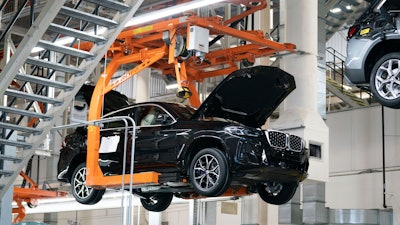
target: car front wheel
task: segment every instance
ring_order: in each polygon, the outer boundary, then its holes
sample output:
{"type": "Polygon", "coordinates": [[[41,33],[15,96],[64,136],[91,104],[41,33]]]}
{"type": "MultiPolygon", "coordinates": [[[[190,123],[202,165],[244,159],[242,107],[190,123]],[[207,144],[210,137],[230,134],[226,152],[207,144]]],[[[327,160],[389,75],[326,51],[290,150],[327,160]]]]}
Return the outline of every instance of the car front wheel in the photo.
{"type": "Polygon", "coordinates": [[[191,163],[190,168],[190,180],[193,187],[197,193],[204,196],[211,197],[218,196],[224,193],[230,185],[230,175],[229,168],[226,156],[219,149],[213,148],[207,148],[198,152],[194,157],[191,163]]]}
{"type": "Polygon", "coordinates": [[[71,182],[72,189],[72,193],[77,202],[84,204],[89,205],[95,204],[100,201],[102,197],[105,192],[105,189],[101,190],[97,190],[86,186],[86,163],[82,163],[78,165],[74,171],[71,182]]]}
{"type": "Polygon", "coordinates": [[[385,55],[380,59],[377,62],[373,68],[371,75],[370,82],[371,90],[373,94],[375,99],[384,106],[392,108],[400,108],[400,53],[396,52],[397,53],[390,53],[385,55]]]}
{"type": "Polygon", "coordinates": [[[156,212],[160,212],[166,210],[169,206],[171,203],[173,198],[173,194],[171,193],[156,193],[152,194],[146,194],[142,195],[140,200],[144,208],[150,211],[156,212]]]}
{"type": "Polygon", "coordinates": [[[295,193],[297,189],[297,183],[288,183],[268,182],[263,182],[265,183],[261,183],[257,184],[256,188],[259,195],[265,202],[276,205],[280,205],[286,203],[290,200],[291,200],[295,193]]]}

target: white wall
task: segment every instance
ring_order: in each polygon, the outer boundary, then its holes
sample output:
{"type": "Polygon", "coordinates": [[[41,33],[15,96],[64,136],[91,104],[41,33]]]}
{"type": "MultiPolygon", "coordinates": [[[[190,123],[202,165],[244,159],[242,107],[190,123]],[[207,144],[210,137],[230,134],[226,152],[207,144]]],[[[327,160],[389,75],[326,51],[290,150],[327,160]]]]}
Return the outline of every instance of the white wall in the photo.
{"type": "MultiPolygon", "coordinates": [[[[340,112],[330,113],[327,117],[327,124],[330,129],[330,179],[326,186],[326,192],[327,207],[334,208],[348,208],[371,209],[383,208],[382,139],[381,106],[376,106],[362,109],[340,112]]],[[[394,208],[394,224],[400,224],[400,153],[399,149],[400,143],[400,110],[396,110],[385,108],[385,114],[386,170],[387,168],[386,179],[387,205],[394,208]]]]}
{"type": "MultiPolygon", "coordinates": [[[[347,30],[343,30],[336,32],[326,43],[326,48],[332,47],[334,49],[341,54],[345,56],[347,55],[346,51],[347,45],[347,30]]],[[[331,61],[331,59],[327,57],[327,61],[331,61]]]]}

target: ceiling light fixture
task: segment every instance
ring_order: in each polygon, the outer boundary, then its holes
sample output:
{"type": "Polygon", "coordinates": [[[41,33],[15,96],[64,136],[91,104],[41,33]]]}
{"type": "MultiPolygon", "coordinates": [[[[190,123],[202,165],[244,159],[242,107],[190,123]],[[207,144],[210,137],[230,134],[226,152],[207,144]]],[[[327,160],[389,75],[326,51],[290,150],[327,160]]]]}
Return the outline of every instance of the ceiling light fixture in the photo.
{"type": "MultiPolygon", "coordinates": [[[[208,0],[195,0],[190,2],[189,2],[170,7],[141,15],[134,17],[130,20],[127,23],[124,27],[127,27],[147,23],[153,21],[173,15],[197,8],[203,7],[221,2],[226,0],[216,0],[212,1],[208,0]]],[[[60,45],[66,45],[72,42],[74,38],[70,37],[64,37],[66,38],[61,38],[54,42],[55,44],[60,45]]],[[[45,49],[38,47],[32,49],[31,53],[36,53],[45,49]]],[[[105,32],[106,28],[98,30],[97,34],[99,35],[105,32]]],[[[88,31],[88,33],[94,33],[93,29],[88,31]]]]}
{"type": "Polygon", "coordinates": [[[338,13],[342,11],[339,7],[337,7],[332,9],[329,11],[332,13],[338,13]]]}
{"type": "Polygon", "coordinates": [[[226,0],[212,0],[214,1],[206,0],[197,0],[193,1],[181,4],[171,7],[159,10],[149,13],[144,14],[136,17],[134,17],[124,26],[127,27],[142,24],[157,20],[163,18],[170,16],[190,10],[203,7],[225,1],[226,0]]]}
{"type": "Polygon", "coordinates": [[[175,84],[170,84],[166,85],[166,87],[165,88],[169,90],[173,89],[177,89],[179,87],[177,83],[173,83],[175,84]]]}

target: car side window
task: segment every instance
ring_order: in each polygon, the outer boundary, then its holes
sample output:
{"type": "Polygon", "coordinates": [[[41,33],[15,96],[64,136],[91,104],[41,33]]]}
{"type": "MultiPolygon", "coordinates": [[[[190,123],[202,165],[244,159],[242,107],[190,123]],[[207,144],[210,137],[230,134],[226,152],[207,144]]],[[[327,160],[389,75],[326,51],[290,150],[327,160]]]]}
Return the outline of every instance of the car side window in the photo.
{"type": "Polygon", "coordinates": [[[135,120],[139,126],[146,126],[165,125],[170,124],[173,120],[170,116],[170,115],[166,113],[163,109],[157,106],[153,105],[148,105],[138,108],[137,113],[139,114],[139,116],[135,116],[136,119],[135,120]]]}
{"type": "MultiPolygon", "coordinates": [[[[112,113],[106,116],[106,118],[109,118],[117,116],[129,116],[133,117],[130,115],[134,113],[130,112],[135,110],[136,109],[129,108],[122,111],[119,111],[115,113],[112,113]]],[[[115,120],[117,121],[108,122],[104,124],[104,128],[122,128],[126,125],[124,121],[120,120],[115,120]]],[[[128,122],[129,126],[133,126],[132,125],[128,119],[128,122]]]]}

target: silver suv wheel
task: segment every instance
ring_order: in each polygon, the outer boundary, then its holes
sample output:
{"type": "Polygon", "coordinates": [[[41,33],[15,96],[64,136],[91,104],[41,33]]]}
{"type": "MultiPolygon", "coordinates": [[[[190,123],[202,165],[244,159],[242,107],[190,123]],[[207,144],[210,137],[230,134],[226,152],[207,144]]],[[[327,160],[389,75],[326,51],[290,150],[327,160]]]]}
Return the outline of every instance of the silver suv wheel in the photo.
{"type": "Polygon", "coordinates": [[[389,53],[378,60],[374,67],[372,71],[371,78],[371,90],[374,95],[375,99],[380,103],[385,106],[393,108],[400,108],[400,53],[389,53]]]}

